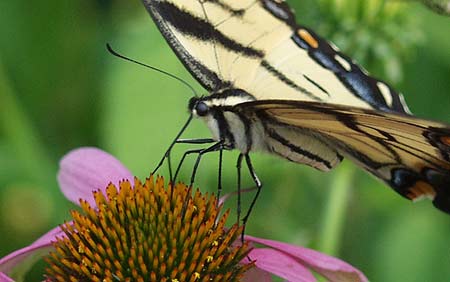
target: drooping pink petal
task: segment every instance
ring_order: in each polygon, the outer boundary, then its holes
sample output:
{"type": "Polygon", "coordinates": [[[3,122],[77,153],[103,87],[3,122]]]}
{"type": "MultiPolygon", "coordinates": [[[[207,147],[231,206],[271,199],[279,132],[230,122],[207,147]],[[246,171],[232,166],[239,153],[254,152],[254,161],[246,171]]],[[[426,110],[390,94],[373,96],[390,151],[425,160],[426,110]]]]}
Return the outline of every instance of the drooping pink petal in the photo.
{"type": "Polygon", "coordinates": [[[63,157],[60,163],[60,169],[58,173],[58,181],[63,194],[71,201],[78,205],[80,198],[87,200],[93,206],[95,206],[95,202],[92,196],[92,191],[101,189],[103,192],[110,182],[118,186],[120,181],[127,179],[133,184],[134,180],[133,176],[125,166],[121,162],[111,155],[99,149],[90,147],[86,147],[73,150],[63,157]]]}
{"type": "Polygon", "coordinates": [[[0,272],[0,282],[14,282],[14,280],[9,277],[4,273],[0,272]]]}
{"type": "Polygon", "coordinates": [[[331,282],[367,282],[368,280],[363,273],[349,264],[343,261],[338,259],[307,248],[292,245],[285,243],[270,240],[262,239],[250,236],[245,236],[245,240],[252,242],[261,244],[270,247],[286,254],[301,261],[305,266],[309,267],[326,278],[331,282]]]}
{"type": "MultiPolygon", "coordinates": [[[[57,236],[60,237],[64,236],[64,232],[59,228],[61,227],[56,227],[45,234],[35,241],[35,242],[28,246],[18,250],[0,259],[0,272],[10,275],[22,266],[28,267],[43,256],[49,253],[53,248],[52,243],[57,236]]],[[[24,273],[27,271],[19,271],[24,273]]]]}
{"type": "Polygon", "coordinates": [[[249,259],[254,260],[257,268],[273,274],[290,282],[315,282],[316,279],[310,270],[304,266],[301,262],[297,260],[293,257],[287,254],[276,249],[268,248],[253,248],[249,254],[249,259]]]}

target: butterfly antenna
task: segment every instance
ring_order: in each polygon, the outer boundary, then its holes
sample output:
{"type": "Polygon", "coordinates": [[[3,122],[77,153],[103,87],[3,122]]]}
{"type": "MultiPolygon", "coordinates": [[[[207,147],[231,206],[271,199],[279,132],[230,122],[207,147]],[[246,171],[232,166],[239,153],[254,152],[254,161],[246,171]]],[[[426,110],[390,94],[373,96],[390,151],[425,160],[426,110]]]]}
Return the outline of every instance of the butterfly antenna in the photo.
{"type": "Polygon", "coordinates": [[[189,88],[196,97],[198,97],[197,93],[193,87],[183,79],[161,69],[159,69],[150,65],[148,65],[120,54],[113,49],[109,43],[107,43],[106,46],[107,50],[113,55],[122,59],[132,62],[163,74],[168,76],[180,82],[189,88]]]}

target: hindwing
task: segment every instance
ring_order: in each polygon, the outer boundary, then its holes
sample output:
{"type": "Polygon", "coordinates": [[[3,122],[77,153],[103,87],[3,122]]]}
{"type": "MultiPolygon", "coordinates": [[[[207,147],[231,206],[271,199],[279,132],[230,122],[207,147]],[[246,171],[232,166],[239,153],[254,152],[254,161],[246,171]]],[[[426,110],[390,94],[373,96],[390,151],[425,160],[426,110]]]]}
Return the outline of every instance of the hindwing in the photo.
{"type": "Polygon", "coordinates": [[[450,125],[417,118],[407,115],[383,112],[346,106],[309,102],[285,101],[277,101],[259,101],[243,103],[235,106],[236,110],[248,115],[274,123],[281,127],[294,128],[308,132],[314,132],[319,140],[326,143],[344,156],[354,160],[368,171],[385,182],[401,195],[413,201],[424,197],[431,198],[436,207],[450,213],[450,125]]]}

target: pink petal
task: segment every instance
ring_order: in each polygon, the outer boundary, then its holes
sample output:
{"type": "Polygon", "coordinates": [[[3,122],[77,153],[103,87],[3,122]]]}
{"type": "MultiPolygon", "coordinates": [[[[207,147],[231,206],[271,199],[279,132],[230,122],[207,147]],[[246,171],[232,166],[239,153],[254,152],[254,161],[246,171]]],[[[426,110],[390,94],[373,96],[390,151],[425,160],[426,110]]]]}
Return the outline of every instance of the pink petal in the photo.
{"type": "Polygon", "coordinates": [[[254,248],[249,254],[250,259],[255,260],[255,264],[257,268],[273,274],[277,276],[285,279],[291,282],[315,282],[316,279],[309,269],[304,266],[297,260],[291,256],[285,253],[275,249],[265,248],[254,248]]]}
{"type": "Polygon", "coordinates": [[[92,191],[101,189],[104,193],[108,184],[112,183],[118,186],[120,181],[127,179],[133,184],[134,178],[127,168],[119,161],[111,155],[97,148],[86,147],[73,150],[63,157],[60,163],[60,169],[58,173],[58,181],[64,195],[71,201],[78,205],[80,199],[85,199],[92,205],[96,205],[92,195],[92,191]]]}
{"type": "Polygon", "coordinates": [[[59,228],[61,227],[56,227],[45,234],[35,241],[35,242],[28,246],[18,250],[0,259],[0,272],[7,274],[11,274],[16,268],[20,268],[21,265],[25,265],[29,266],[35,261],[39,259],[44,255],[48,254],[53,248],[52,243],[55,239],[56,235],[60,237],[64,236],[64,232],[59,228]]]}
{"type": "Polygon", "coordinates": [[[245,273],[243,278],[242,279],[243,282],[256,282],[254,281],[263,282],[271,282],[273,281],[270,273],[267,272],[255,267],[256,268],[252,268],[246,272],[245,273]]]}
{"type": "MultiPolygon", "coordinates": [[[[65,236],[65,234],[61,229],[59,226],[52,229],[43,235],[31,244],[30,246],[34,246],[46,244],[50,243],[54,241],[55,241],[56,237],[61,237],[65,236]]],[[[73,226],[72,221],[69,222],[69,224],[73,226]]]]}
{"type": "Polygon", "coordinates": [[[14,282],[14,280],[9,277],[5,274],[1,272],[0,273],[0,282],[14,282]]]}
{"type": "Polygon", "coordinates": [[[250,236],[245,236],[246,240],[264,245],[273,248],[298,259],[303,262],[304,265],[309,267],[326,278],[328,278],[330,282],[367,282],[368,280],[363,273],[349,264],[336,258],[329,256],[313,250],[280,242],[258,238],[250,236]]]}

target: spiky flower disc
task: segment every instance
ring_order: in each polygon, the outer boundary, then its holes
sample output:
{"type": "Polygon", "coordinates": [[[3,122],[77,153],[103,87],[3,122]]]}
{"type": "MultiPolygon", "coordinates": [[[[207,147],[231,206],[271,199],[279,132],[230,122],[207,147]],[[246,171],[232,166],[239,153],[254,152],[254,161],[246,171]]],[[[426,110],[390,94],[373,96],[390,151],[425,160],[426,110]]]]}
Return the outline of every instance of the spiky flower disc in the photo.
{"type": "Polygon", "coordinates": [[[100,281],[104,282],[123,281],[165,281],[170,282],[199,281],[239,281],[243,273],[253,265],[244,265],[239,263],[248,253],[247,245],[233,244],[242,230],[236,226],[226,230],[224,226],[228,213],[220,216],[220,209],[214,196],[203,195],[198,191],[192,195],[191,190],[183,184],[179,184],[165,188],[163,178],[158,178],[155,183],[152,177],[143,184],[136,179],[134,187],[127,181],[121,183],[119,191],[112,183],[106,189],[106,197],[99,191],[94,193],[97,208],[91,207],[85,200],[80,201],[83,212],[72,211],[73,224],[66,223],[61,227],[67,236],[59,239],[54,243],[55,249],[46,260],[50,265],[47,270],[47,281],[100,281]]]}

